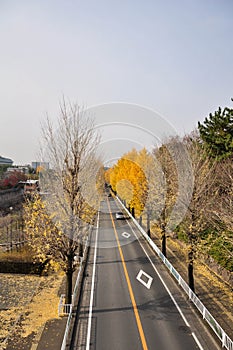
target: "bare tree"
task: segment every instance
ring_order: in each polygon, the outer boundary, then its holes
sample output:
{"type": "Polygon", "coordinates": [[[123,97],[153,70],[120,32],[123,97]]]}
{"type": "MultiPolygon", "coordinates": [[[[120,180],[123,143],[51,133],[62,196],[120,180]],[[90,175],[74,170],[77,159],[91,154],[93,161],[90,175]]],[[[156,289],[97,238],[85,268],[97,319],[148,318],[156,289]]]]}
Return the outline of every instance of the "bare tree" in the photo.
{"type": "Polygon", "coordinates": [[[215,226],[213,231],[209,237],[211,242],[211,246],[216,247],[212,249],[214,249],[217,255],[220,260],[224,261],[224,265],[231,270],[232,269],[233,253],[233,185],[233,167],[232,160],[228,158],[229,159],[223,159],[217,162],[216,167],[215,185],[212,194],[213,196],[212,213],[215,226]]]}
{"type": "Polygon", "coordinates": [[[213,205],[213,213],[218,221],[226,227],[229,231],[233,231],[233,214],[232,210],[233,206],[233,164],[231,159],[227,159],[221,161],[217,163],[216,167],[215,196],[216,200],[215,201],[215,205],[213,205]]]}
{"type": "Polygon", "coordinates": [[[58,119],[58,125],[55,129],[48,117],[42,129],[45,146],[43,150],[44,156],[50,164],[51,169],[42,174],[41,181],[42,191],[47,193],[44,199],[46,208],[53,220],[62,232],[62,238],[60,238],[60,254],[64,263],[64,268],[67,278],[66,302],[71,304],[72,288],[72,276],[76,266],[75,259],[75,255],[82,253],[83,238],[89,229],[97,209],[99,200],[99,193],[96,189],[96,181],[98,176],[99,169],[102,165],[95,152],[97,146],[99,142],[99,137],[95,132],[93,119],[81,107],[76,104],[67,103],[63,98],[60,108],[60,115],[58,119]]]}
{"type": "Polygon", "coordinates": [[[188,244],[188,279],[190,288],[194,291],[195,290],[194,275],[194,262],[199,238],[201,233],[210,226],[214,224],[212,212],[212,207],[214,199],[213,192],[216,175],[216,164],[206,154],[197,136],[194,137],[188,136],[184,138],[184,143],[189,153],[192,164],[193,188],[191,201],[184,201],[183,204],[186,205],[187,212],[182,224],[184,232],[187,238],[188,244]]]}
{"type": "Polygon", "coordinates": [[[200,235],[205,229],[214,224],[212,209],[214,200],[214,190],[216,174],[215,162],[209,159],[205,152],[197,133],[187,136],[182,140],[178,138],[171,138],[158,149],[154,150],[154,154],[160,164],[164,177],[165,187],[160,189],[160,202],[164,205],[160,215],[155,221],[160,230],[161,236],[162,252],[166,257],[166,238],[169,233],[174,230],[177,226],[181,228],[183,233],[186,237],[188,244],[188,254],[187,258],[188,264],[188,279],[190,288],[194,291],[194,262],[197,249],[197,245],[200,235]]]}

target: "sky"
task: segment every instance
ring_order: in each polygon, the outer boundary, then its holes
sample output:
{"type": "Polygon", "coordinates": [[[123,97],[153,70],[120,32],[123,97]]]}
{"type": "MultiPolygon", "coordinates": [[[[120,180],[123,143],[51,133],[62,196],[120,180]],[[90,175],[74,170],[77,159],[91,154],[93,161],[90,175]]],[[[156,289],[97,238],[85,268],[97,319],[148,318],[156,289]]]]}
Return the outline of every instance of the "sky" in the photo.
{"type": "MultiPolygon", "coordinates": [[[[41,124],[47,115],[55,121],[59,113],[59,103],[64,96],[71,101],[92,109],[97,106],[121,103],[136,105],[156,112],[181,135],[191,132],[197,124],[219,107],[232,106],[233,88],[233,0],[116,0],[72,0],[0,0],[0,155],[12,159],[15,164],[28,164],[37,159],[41,130],[41,124]]],[[[146,114],[142,118],[145,130],[156,129],[156,122],[146,114]]],[[[112,122],[114,117],[108,116],[112,122]]]]}

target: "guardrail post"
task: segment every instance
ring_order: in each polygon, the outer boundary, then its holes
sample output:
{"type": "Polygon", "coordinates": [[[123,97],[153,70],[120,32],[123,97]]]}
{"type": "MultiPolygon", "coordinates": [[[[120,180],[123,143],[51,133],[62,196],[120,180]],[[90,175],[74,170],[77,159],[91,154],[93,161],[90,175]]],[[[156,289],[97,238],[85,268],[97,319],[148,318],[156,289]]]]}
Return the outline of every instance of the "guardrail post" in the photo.
{"type": "Polygon", "coordinates": [[[203,311],[203,319],[205,319],[206,309],[204,306],[203,311]]]}
{"type": "Polygon", "coordinates": [[[190,288],[189,290],[189,298],[191,301],[192,297],[192,292],[190,288]]]}
{"type": "Polygon", "coordinates": [[[181,282],[181,277],[179,273],[178,278],[178,283],[180,286],[181,282]]]}
{"type": "Polygon", "coordinates": [[[225,345],[226,334],[223,330],[222,341],[222,347],[226,346],[225,345]]]}

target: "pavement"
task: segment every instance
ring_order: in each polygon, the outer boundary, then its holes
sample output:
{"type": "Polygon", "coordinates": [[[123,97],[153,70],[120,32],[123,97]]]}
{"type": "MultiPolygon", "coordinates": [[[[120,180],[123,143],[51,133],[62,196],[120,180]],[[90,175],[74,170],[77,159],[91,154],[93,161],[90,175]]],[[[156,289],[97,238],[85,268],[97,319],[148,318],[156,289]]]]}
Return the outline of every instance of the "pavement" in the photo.
{"type": "Polygon", "coordinates": [[[30,348],[32,349],[30,350],[34,350],[57,349],[61,349],[62,344],[66,326],[67,321],[67,317],[62,316],[62,318],[54,320],[49,321],[46,323],[38,343],[33,345],[35,346],[30,348]]]}

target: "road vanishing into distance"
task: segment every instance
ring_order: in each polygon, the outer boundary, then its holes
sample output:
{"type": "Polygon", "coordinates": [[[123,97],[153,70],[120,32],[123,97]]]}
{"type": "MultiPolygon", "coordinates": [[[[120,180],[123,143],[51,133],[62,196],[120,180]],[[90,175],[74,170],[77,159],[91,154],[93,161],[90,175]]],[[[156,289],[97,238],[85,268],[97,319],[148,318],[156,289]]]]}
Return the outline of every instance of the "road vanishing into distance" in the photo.
{"type": "Polygon", "coordinates": [[[92,242],[85,272],[79,307],[76,316],[74,329],[70,349],[77,350],[181,350],[210,350],[221,349],[220,344],[211,335],[208,329],[181,291],[161,261],[151,249],[131,220],[116,220],[115,213],[122,211],[121,204],[114,198],[106,197],[106,201],[102,200],[97,220],[97,228],[92,235],[92,242]]]}

